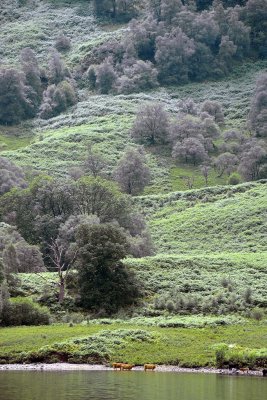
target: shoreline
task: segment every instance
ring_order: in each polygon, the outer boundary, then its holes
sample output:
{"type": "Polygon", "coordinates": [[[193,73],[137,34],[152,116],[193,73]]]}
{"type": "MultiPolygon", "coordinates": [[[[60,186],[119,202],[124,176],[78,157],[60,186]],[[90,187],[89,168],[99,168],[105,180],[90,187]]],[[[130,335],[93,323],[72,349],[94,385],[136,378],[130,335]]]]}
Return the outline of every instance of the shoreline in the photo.
{"type": "MultiPolygon", "coordinates": [[[[77,364],[59,363],[51,364],[39,363],[37,364],[4,364],[0,365],[0,372],[3,371],[45,371],[49,372],[54,371],[58,372],[71,371],[108,371],[121,372],[116,370],[109,366],[94,364],[96,365],[84,364],[77,364]]],[[[184,368],[176,366],[168,365],[159,365],[154,372],[165,372],[188,373],[203,373],[236,376],[262,376],[262,371],[250,370],[248,373],[236,370],[225,369],[207,368],[203,367],[197,368],[184,368]]],[[[137,366],[132,369],[132,371],[144,371],[143,366],[137,366]]],[[[146,373],[152,373],[151,371],[146,373]]]]}

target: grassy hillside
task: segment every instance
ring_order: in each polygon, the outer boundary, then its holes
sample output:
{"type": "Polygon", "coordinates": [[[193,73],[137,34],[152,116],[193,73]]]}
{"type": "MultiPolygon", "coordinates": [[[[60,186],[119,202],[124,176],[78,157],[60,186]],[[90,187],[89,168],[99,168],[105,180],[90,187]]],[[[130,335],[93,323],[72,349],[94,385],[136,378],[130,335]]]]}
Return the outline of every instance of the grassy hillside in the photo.
{"type": "Polygon", "coordinates": [[[227,252],[231,253],[244,252],[259,252],[266,251],[267,241],[266,233],[267,223],[267,199],[266,182],[240,185],[233,187],[221,187],[176,193],[160,196],[148,196],[140,198],[141,208],[149,212],[149,225],[158,253],[185,254],[216,253],[227,252]]]}
{"type": "MultiPolygon", "coordinates": [[[[113,169],[126,146],[133,142],[129,135],[129,130],[133,121],[135,112],[142,104],[157,101],[163,102],[170,113],[175,117],[178,100],[191,97],[198,102],[202,102],[207,99],[219,100],[224,105],[226,112],[226,129],[232,127],[239,127],[245,125],[251,93],[255,83],[257,72],[264,68],[264,61],[242,67],[226,80],[181,86],[176,88],[165,88],[149,93],[113,96],[109,95],[93,95],[83,90],[80,91],[80,100],[77,105],[64,114],[47,121],[36,119],[11,129],[0,127],[0,154],[11,159],[20,165],[30,167],[46,173],[66,176],[70,168],[81,164],[85,157],[88,144],[93,144],[93,149],[101,152],[109,164],[109,173],[113,169]]],[[[195,176],[194,187],[199,188],[205,186],[204,178],[200,173],[199,168],[183,164],[175,164],[164,148],[158,146],[153,148],[146,148],[153,179],[151,186],[146,189],[145,194],[164,192],[187,189],[183,176],[195,176]]],[[[216,172],[212,171],[208,181],[210,186],[227,183],[228,175],[223,175],[220,179],[216,172]]]]}
{"type": "Polygon", "coordinates": [[[26,47],[31,47],[37,53],[41,63],[45,63],[47,59],[47,54],[60,34],[66,34],[71,40],[72,46],[70,51],[63,55],[69,66],[77,64],[81,56],[86,54],[88,50],[97,44],[105,41],[111,36],[117,35],[116,30],[121,35],[119,26],[109,31],[105,27],[101,27],[97,24],[93,15],[91,2],[80,0],[73,1],[63,0],[33,0],[21,1],[21,6],[17,8],[17,0],[3,0],[1,3],[1,9],[2,13],[0,43],[2,64],[17,64],[20,50],[26,47]]]}
{"type": "MultiPolygon", "coordinates": [[[[106,319],[91,320],[92,316],[80,311],[74,301],[73,288],[68,290],[65,303],[61,307],[57,301],[57,273],[21,274],[19,287],[11,288],[11,295],[30,297],[43,304],[47,304],[53,312],[52,321],[69,323],[42,327],[0,328],[0,363],[37,361],[108,362],[121,360],[138,364],[146,362],[178,364],[182,366],[216,365],[216,350],[225,343],[223,356],[235,366],[248,365],[266,366],[266,326],[267,290],[266,283],[267,261],[267,181],[245,183],[235,186],[226,186],[229,177],[224,173],[220,178],[215,170],[211,170],[207,188],[198,166],[174,162],[167,146],[158,145],[144,148],[152,174],[152,181],[141,196],[133,198],[135,205],[146,218],[155,248],[155,256],[138,259],[129,258],[124,261],[136,274],[142,287],[143,297],[137,306],[118,312],[116,320],[106,319]],[[193,190],[187,190],[185,176],[194,177],[193,190]]],[[[137,110],[145,104],[161,102],[174,120],[177,114],[179,101],[191,98],[199,105],[206,100],[217,100],[223,105],[226,123],[222,131],[234,128],[242,129],[247,135],[247,118],[252,94],[258,74],[267,68],[267,61],[248,62],[234,67],[232,74],[222,80],[163,87],[149,92],[126,95],[99,95],[80,84],[77,88],[78,103],[59,116],[46,120],[36,118],[11,127],[0,126],[0,155],[6,157],[27,169],[60,177],[68,177],[71,168],[81,166],[84,162],[89,144],[104,157],[107,165],[105,173],[109,176],[127,146],[134,143],[129,133],[137,110]]],[[[49,0],[28,0],[16,9],[17,0],[2,0],[0,10],[0,47],[1,65],[18,66],[20,50],[27,46],[35,50],[41,66],[46,66],[49,51],[60,34],[64,34],[71,39],[71,49],[62,53],[62,57],[72,72],[76,73],[82,60],[90,55],[93,47],[111,38],[124,36],[127,27],[100,22],[94,17],[91,1],[49,0]]]]}
{"type": "Polygon", "coordinates": [[[2,346],[0,352],[0,363],[11,362],[47,361],[51,362],[66,361],[78,363],[84,362],[91,363],[97,362],[108,363],[120,360],[138,365],[150,362],[161,364],[178,364],[182,367],[207,366],[216,366],[216,349],[221,347],[221,342],[227,343],[223,346],[229,347],[227,356],[232,359],[232,364],[238,366],[253,364],[257,358],[260,366],[262,365],[266,353],[264,337],[266,333],[266,326],[261,324],[253,325],[245,322],[241,329],[239,325],[224,327],[206,327],[202,329],[164,328],[146,327],[134,324],[126,326],[120,323],[114,323],[108,326],[91,323],[87,326],[75,326],[61,325],[45,327],[22,327],[10,329],[1,329],[0,334],[2,346]]]}
{"type": "MultiPolygon", "coordinates": [[[[12,128],[0,127],[0,154],[13,160],[23,166],[27,166],[46,173],[66,176],[71,167],[80,165],[85,157],[88,142],[94,145],[94,149],[100,151],[108,162],[109,168],[108,173],[112,170],[127,144],[132,143],[129,132],[136,110],[143,104],[158,101],[162,102],[170,113],[175,117],[178,101],[193,98],[198,104],[208,99],[219,101],[223,105],[226,122],[225,129],[245,127],[251,96],[259,72],[267,68],[266,60],[237,66],[230,76],[219,81],[209,81],[202,83],[193,83],[183,86],[162,88],[150,92],[127,95],[95,95],[85,88],[77,88],[79,101],[77,105],[62,114],[47,121],[36,119],[12,128]]],[[[123,36],[126,26],[99,24],[92,11],[92,3],[80,0],[74,1],[60,0],[28,0],[19,8],[14,7],[15,1],[3,1],[2,10],[3,15],[0,39],[1,64],[17,65],[20,50],[29,45],[36,53],[42,66],[46,64],[49,50],[55,43],[58,36],[63,33],[71,39],[71,49],[61,55],[73,71],[85,56],[89,55],[94,46],[111,38],[123,36]]],[[[145,190],[147,194],[187,189],[184,176],[194,176],[194,189],[205,186],[204,179],[201,175],[198,167],[181,164],[176,165],[164,148],[146,148],[153,177],[152,185],[145,190]]],[[[209,177],[209,186],[227,183],[228,176],[224,175],[219,179],[214,170],[209,177]]]]}

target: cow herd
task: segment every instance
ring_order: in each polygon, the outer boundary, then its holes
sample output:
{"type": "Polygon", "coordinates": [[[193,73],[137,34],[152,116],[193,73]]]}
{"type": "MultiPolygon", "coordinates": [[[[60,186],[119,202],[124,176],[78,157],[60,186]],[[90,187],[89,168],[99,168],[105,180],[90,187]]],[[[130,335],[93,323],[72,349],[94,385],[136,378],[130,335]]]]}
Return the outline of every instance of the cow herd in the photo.
{"type": "MultiPolygon", "coordinates": [[[[122,371],[125,370],[133,370],[131,369],[135,366],[133,364],[121,363],[112,363],[112,366],[114,370],[118,370],[118,369],[122,371]]],[[[144,364],[144,371],[150,370],[153,371],[155,370],[156,366],[155,364],[144,364]]]]}

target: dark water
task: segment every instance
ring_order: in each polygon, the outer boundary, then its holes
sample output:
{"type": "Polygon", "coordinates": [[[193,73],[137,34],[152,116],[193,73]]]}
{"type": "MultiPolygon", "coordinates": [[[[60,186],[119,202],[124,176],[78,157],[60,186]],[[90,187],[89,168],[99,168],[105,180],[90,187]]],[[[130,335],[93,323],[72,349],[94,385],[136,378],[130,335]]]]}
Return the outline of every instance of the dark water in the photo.
{"type": "Polygon", "coordinates": [[[104,372],[91,371],[71,372],[42,372],[0,371],[0,400],[108,400],[263,400],[267,399],[267,379],[259,377],[233,377],[204,374],[195,374],[165,373],[133,371],[129,372],[112,371],[104,372]]]}

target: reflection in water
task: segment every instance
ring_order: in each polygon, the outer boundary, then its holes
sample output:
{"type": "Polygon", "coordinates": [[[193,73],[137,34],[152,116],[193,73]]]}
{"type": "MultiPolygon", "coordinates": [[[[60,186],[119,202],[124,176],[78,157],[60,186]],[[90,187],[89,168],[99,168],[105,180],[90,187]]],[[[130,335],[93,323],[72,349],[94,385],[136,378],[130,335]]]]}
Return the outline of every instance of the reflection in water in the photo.
{"type": "Polygon", "coordinates": [[[0,400],[117,400],[216,400],[262,400],[267,398],[267,379],[256,377],[232,377],[209,374],[193,374],[165,373],[134,371],[117,372],[109,371],[52,372],[28,371],[0,371],[0,400]]]}

